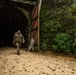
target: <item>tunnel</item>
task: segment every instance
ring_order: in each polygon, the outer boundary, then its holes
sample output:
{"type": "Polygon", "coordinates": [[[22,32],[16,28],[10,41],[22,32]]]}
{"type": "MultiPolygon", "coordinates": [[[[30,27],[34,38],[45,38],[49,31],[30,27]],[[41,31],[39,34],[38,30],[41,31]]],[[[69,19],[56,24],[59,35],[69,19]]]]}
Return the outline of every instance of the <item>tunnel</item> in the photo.
{"type": "Polygon", "coordinates": [[[5,46],[13,46],[13,39],[14,33],[18,31],[19,29],[23,35],[25,39],[25,44],[26,46],[27,36],[27,32],[26,34],[27,30],[26,32],[28,25],[28,21],[26,17],[21,11],[16,8],[11,6],[12,7],[8,6],[3,6],[5,7],[1,7],[0,10],[0,47],[5,46]]]}

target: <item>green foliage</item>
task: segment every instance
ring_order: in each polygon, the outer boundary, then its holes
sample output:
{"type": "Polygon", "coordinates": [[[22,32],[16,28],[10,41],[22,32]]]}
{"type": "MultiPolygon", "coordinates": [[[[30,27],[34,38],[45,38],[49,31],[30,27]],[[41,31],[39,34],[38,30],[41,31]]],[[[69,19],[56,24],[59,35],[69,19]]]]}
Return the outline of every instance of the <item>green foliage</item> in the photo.
{"type": "Polygon", "coordinates": [[[47,49],[47,44],[44,42],[42,42],[41,45],[41,49],[44,51],[48,50],[47,49]]]}
{"type": "Polygon", "coordinates": [[[53,49],[60,52],[71,52],[71,48],[72,44],[71,36],[69,34],[63,33],[58,33],[54,39],[54,44],[56,45],[52,45],[53,49]]]}
{"type": "Polygon", "coordinates": [[[76,32],[75,35],[74,40],[72,46],[73,52],[76,52],[76,32]]]}
{"type": "Polygon", "coordinates": [[[53,42],[56,40],[53,40],[57,37],[54,37],[60,33],[63,34],[63,33],[67,34],[63,40],[66,38],[68,38],[69,42],[66,43],[64,47],[62,46],[61,45],[62,49],[61,51],[64,52],[64,51],[67,52],[71,52],[71,51],[75,52],[75,46],[76,48],[74,41],[76,35],[74,35],[76,32],[76,4],[71,4],[72,2],[72,0],[50,0],[46,1],[48,0],[43,0],[42,5],[41,11],[40,22],[40,45],[42,50],[50,50],[54,47],[55,49],[55,50],[59,48],[55,45],[57,43],[53,42]],[[71,36],[70,39],[72,40],[71,44],[68,43],[70,42],[69,38],[68,36],[70,35],[71,36]],[[72,45],[71,49],[70,46],[71,45],[72,45]],[[67,47],[68,44],[68,49],[67,47]],[[53,47],[52,46],[53,44],[53,47]]]}
{"type": "Polygon", "coordinates": [[[73,44],[73,52],[76,52],[76,40],[73,44]]]}

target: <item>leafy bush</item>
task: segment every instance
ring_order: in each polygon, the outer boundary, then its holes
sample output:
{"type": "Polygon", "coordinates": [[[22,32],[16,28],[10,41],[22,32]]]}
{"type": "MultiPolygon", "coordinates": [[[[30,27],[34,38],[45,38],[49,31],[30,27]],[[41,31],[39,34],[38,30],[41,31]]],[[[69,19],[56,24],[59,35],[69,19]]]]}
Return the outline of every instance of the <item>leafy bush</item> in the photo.
{"type": "Polygon", "coordinates": [[[48,50],[47,49],[47,45],[44,41],[41,46],[41,49],[44,51],[48,50]]]}
{"type": "Polygon", "coordinates": [[[55,45],[52,45],[53,49],[60,52],[71,52],[71,48],[72,44],[71,36],[69,34],[63,33],[58,33],[54,39],[54,41],[55,45]]]}
{"type": "Polygon", "coordinates": [[[76,52],[76,33],[75,36],[72,46],[73,53],[74,52],[76,52]]]}
{"type": "Polygon", "coordinates": [[[76,40],[73,44],[73,52],[75,52],[76,54],[76,40]]]}

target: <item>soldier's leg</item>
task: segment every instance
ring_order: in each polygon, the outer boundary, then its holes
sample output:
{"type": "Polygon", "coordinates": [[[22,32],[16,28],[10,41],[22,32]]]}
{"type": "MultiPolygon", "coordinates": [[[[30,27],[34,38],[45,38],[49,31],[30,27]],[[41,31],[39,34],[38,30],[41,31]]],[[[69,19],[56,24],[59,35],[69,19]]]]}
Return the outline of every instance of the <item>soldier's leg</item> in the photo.
{"type": "Polygon", "coordinates": [[[31,44],[28,49],[29,50],[31,50],[31,44]]]}
{"type": "Polygon", "coordinates": [[[17,54],[19,55],[20,54],[19,43],[16,43],[17,49],[17,54]]]}
{"type": "Polygon", "coordinates": [[[19,55],[20,53],[21,43],[19,43],[19,55]]]}
{"type": "Polygon", "coordinates": [[[32,51],[33,51],[33,47],[32,43],[29,47],[29,50],[32,51]]]}
{"type": "Polygon", "coordinates": [[[21,43],[19,43],[19,49],[21,47],[21,43]]]}
{"type": "Polygon", "coordinates": [[[34,46],[32,44],[32,51],[34,51],[34,46]]]}

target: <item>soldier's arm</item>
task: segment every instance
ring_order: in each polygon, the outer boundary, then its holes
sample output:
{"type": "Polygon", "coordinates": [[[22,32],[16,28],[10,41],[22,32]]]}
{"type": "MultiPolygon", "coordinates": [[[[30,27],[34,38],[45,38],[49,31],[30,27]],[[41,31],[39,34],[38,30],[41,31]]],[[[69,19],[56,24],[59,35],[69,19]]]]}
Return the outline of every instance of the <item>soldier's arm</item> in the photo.
{"type": "Polygon", "coordinates": [[[25,40],[23,34],[21,37],[22,37],[23,41],[24,44],[25,40]]]}

